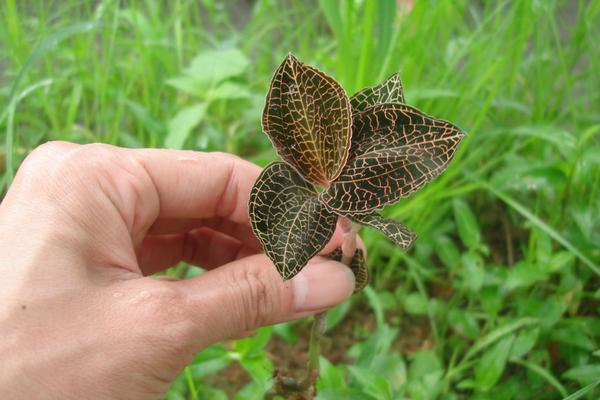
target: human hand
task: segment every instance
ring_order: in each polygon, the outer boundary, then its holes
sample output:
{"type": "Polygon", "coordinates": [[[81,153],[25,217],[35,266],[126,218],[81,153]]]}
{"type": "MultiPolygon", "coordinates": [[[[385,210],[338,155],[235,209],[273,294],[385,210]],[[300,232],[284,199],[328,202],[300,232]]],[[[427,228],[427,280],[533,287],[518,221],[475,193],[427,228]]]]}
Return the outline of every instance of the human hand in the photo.
{"type": "MultiPolygon", "coordinates": [[[[250,190],[260,168],[228,154],[149,149],[131,150],[104,145],[81,145],[53,142],[39,147],[24,161],[0,208],[0,398],[72,399],[153,399],[159,397],[196,353],[209,344],[252,331],[258,327],[312,314],[336,305],[352,293],[355,278],[345,265],[318,257],[290,281],[283,282],[268,258],[262,254],[249,226],[246,207],[250,190]],[[176,264],[182,260],[209,270],[199,276],[183,282],[146,276],[176,264]]],[[[339,230],[323,252],[330,251],[341,244],[342,236],[339,230]]]]}

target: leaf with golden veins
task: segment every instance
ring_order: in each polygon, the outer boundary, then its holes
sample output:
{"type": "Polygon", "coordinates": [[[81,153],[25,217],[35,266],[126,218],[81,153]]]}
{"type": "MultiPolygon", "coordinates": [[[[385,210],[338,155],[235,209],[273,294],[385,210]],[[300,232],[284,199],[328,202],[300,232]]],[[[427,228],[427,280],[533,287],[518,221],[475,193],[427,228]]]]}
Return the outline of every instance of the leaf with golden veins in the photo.
{"type": "Polygon", "coordinates": [[[416,240],[417,236],[402,224],[394,220],[383,217],[373,212],[372,214],[356,215],[349,217],[352,221],[378,230],[385,234],[388,238],[404,250],[407,250],[412,244],[416,240]]]}
{"type": "Polygon", "coordinates": [[[308,262],[311,258],[321,251],[331,238],[335,230],[338,217],[330,211],[319,201],[314,187],[308,183],[291,167],[287,164],[282,162],[275,162],[268,165],[262,172],[255,183],[251,191],[249,203],[249,215],[253,231],[261,243],[268,257],[272,260],[281,276],[286,280],[296,275],[308,262]]]}
{"type": "Polygon", "coordinates": [[[387,103],[371,107],[353,116],[353,143],[350,152],[351,156],[339,177],[321,195],[321,200],[332,210],[341,215],[366,214],[409,195],[443,172],[452,158],[464,133],[457,127],[445,121],[435,119],[410,106],[398,103],[387,103]]]}
{"type": "MultiPolygon", "coordinates": [[[[363,249],[357,248],[350,263],[349,267],[352,271],[355,277],[355,285],[354,294],[360,291],[368,284],[369,278],[368,267],[367,269],[365,253],[363,249]]],[[[341,262],[343,253],[341,247],[336,249],[329,255],[331,259],[336,261],[341,262]]]]}
{"type": "Polygon", "coordinates": [[[262,119],[263,130],[268,135],[280,157],[294,167],[306,179],[316,184],[326,185],[339,175],[346,162],[351,141],[351,114],[350,101],[341,86],[332,78],[320,71],[298,61],[293,55],[289,54],[274,74],[267,97],[262,119]]]}
{"type": "Polygon", "coordinates": [[[350,101],[353,113],[359,112],[376,105],[386,103],[405,103],[402,83],[399,74],[395,73],[382,83],[374,86],[365,88],[353,95],[350,99],[350,101]]]}

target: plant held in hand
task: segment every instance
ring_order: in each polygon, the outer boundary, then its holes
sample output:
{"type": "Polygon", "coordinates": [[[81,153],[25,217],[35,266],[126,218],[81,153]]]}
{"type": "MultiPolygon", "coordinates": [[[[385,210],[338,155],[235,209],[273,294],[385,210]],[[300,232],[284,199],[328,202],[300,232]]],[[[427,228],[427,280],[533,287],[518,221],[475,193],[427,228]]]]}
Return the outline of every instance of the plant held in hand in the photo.
{"type": "MultiPolygon", "coordinates": [[[[250,195],[249,212],[253,230],[284,280],[290,279],[306,266],[309,260],[321,251],[331,238],[339,219],[346,233],[342,247],[331,255],[350,266],[357,277],[357,291],[367,283],[364,253],[356,249],[355,238],[358,225],[366,225],[379,230],[405,250],[417,237],[400,223],[380,216],[376,211],[409,195],[437,176],[447,167],[464,133],[451,123],[433,118],[404,103],[402,84],[397,73],[379,85],[364,89],[349,98],[335,80],[311,66],[305,65],[290,53],[275,72],[267,98],[262,120],[263,128],[282,160],[268,164],[257,180],[250,195]]],[[[302,389],[314,392],[313,364],[302,389]]],[[[321,322],[313,327],[314,334],[321,322]]]]}

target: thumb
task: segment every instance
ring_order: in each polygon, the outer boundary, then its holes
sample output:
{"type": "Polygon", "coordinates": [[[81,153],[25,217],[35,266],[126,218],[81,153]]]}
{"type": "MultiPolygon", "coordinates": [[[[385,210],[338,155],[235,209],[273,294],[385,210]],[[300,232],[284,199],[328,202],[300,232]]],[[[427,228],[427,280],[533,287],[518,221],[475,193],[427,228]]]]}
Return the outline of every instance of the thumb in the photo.
{"type": "Polygon", "coordinates": [[[355,283],[354,276],[351,270],[343,264],[321,257],[314,258],[302,271],[289,281],[283,281],[270,260],[263,254],[246,257],[205,273],[196,278],[180,282],[184,291],[189,314],[194,318],[197,331],[194,336],[198,346],[203,347],[211,343],[230,338],[244,331],[250,331],[262,326],[295,319],[322,311],[341,302],[352,294],[355,283]]]}

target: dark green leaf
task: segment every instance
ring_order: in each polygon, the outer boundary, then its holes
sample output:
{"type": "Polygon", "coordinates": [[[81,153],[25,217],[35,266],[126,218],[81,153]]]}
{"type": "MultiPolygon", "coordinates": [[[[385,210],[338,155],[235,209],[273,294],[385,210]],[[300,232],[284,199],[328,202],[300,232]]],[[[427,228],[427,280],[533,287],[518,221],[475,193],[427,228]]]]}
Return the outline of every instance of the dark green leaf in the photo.
{"type": "Polygon", "coordinates": [[[352,376],[358,382],[361,389],[367,394],[377,399],[382,400],[392,399],[392,389],[390,383],[383,377],[367,368],[363,368],[358,366],[353,365],[349,367],[349,369],[352,376]]]}
{"type": "Polygon", "coordinates": [[[492,388],[500,378],[505,368],[511,348],[515,338],[514,333],[505,337],[493,346],[483,354],[475,368],[475,381],[481,390],[486,391],[492,388]]]}
{"type": "Polygon", "coordinates": [[[341,174],[322,194],[322,199],[328,207],[340,214],[364,214],[394,202],[409,195],[437,176],[445,169],[452,158],[464,133],[450,123],[432,118],[409,106],[397,103],[388,103],[372,107],[353,116],[353,136],[349,159],[341,174]]]}
{"type": "Polygon", "coordinates": [[[263,246],[266,253],[274,263],[281,276],[286,280],[291,278],[299,272],[326,244],[332,236],[336,226],[337,216],[329,211],[317,198],[314,187],[303,180],[295,170],[283,162],[274,162],[265,168],[255,183],[250,195],[249,208],[249,214],[253,231],[263,246]]]}
{"type": "Polygon", "coordinates": [[[363,89],[355,94],[350,98],[350,102],[353,112],[363,111],[372,106],[385,103],[405,103],[402,83],[398,73],[395,73],[384,82],[378,85],[363,89]]]}
{"type": "Polygon", "coordinates": [[[597,381],[600,376],[600,362],[595,364],[591,364],[583,365],[572,368],[568,370],[564,373],[562,375],[563,378],[577,381],[583,385],[587,385],[597,381]]]}
{"type": "Polygon", "coordinates": [[[356,222],[376,229],[382,232],[392,241],[403,249],[408,249],[412,244],[416,238],[415,234],[402,224],[394,220],[382,217],[375,213],[372,214],[354,215],[350,218],[356,222]]]}
{"type": "MultiPolygon", "coordinates": [[[[355,278],[355,293],[361,291],[368,283],[369,278],[368,271],[366,264],[366,260],[364,250],[357,248],[351,261],[349,267],[354,274],[355,278]]],[[[338,261],[342,261],[342,252],[341,248],[338,248],[330,254],[331,259],[338,261]]]]}
{"type": "Polygon", "coordinates": [[[320,360],[320,374],[319,379],[317,383],[319,389],[323,388],[338,389],[343,389],[346,387],[345,378],[345,372],[343,367],[337,367],[333,364],[327,359],[321,355],[320,360]]]}
{"type": "Polygon", "coordinates": [[[417,315],[426,315],[428,307],[427,300],[424,296],[417,292],[414,292],[407,295],[404,299],[403,303],[405,311],[410,314],[417,315]]]}
{"type": "Polygon", "coordinates": [[[351,138],[351,119],[350,102],[344,91],[334,79],[317,70],[298,61],[293,55],[289,54],[274,74],[267,97],[262,120],[263,129],[270,139],[281,158],[295,167],[302,175],[313,183],[326,184],[336,178],[340,173],[347,159],[351,138]]]}
{"type": "Polygon", "coordinates": [[[192,374],[195,378],[198,378],[215,374],[228,366],[232,360],[228,353],[228,351],[222,344],[218,344],[207,347],[194,357],[193,363],[189,367],[192,374]]]}
{"type": "Polygon", "coordinates": [[[471,248],[475,248],[480,244],[481,238],[480,230],[479,229],[476,218],[468,204],[462,200],[456,199],[453,202],[454,210],[454,214],[459,234],[464,244],[471,248]]]}
{"type": "Polygon", "coordinates": [[[180,110],[168,123],[168,133],[165,139],[165,147],[177,149],[181,149],[193,128],[199,124],[203,119],[206,113],[206,103],[198,103],[180,110]]]}

